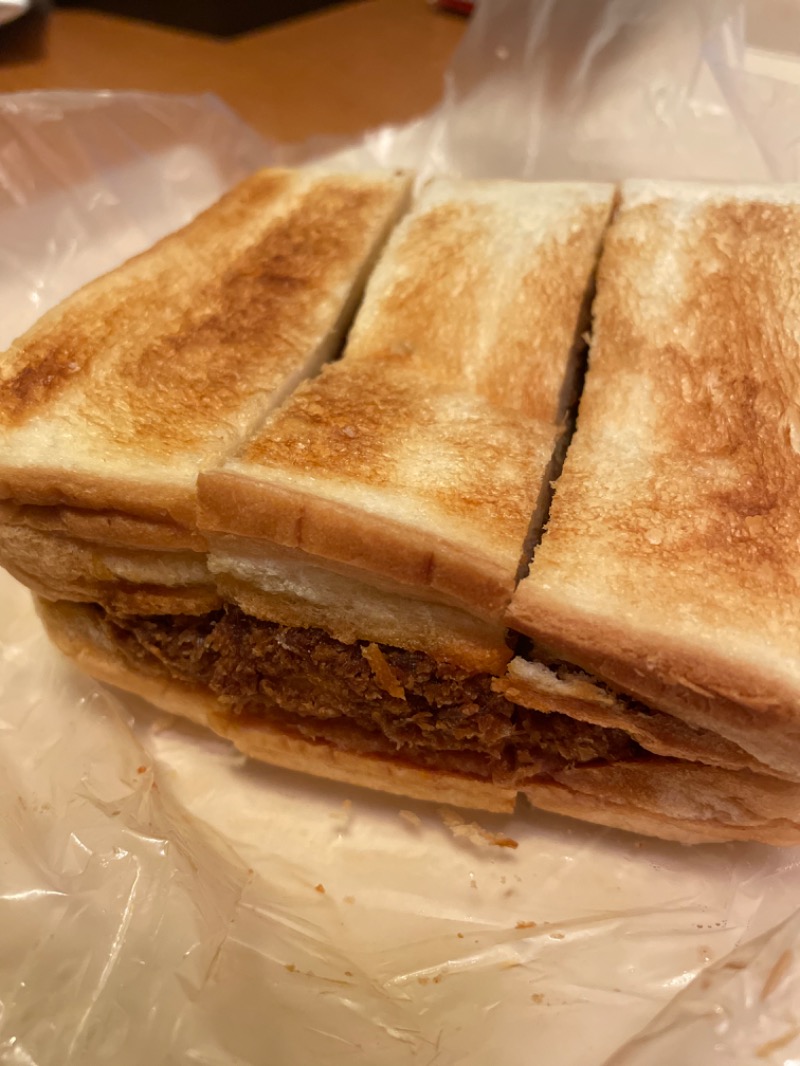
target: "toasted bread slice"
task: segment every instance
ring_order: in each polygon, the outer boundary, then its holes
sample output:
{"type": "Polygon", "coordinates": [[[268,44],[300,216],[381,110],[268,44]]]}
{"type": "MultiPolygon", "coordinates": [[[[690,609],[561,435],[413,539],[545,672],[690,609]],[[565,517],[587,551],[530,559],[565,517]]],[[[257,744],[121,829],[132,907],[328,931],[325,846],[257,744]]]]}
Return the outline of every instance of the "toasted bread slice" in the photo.
{"type": "MultiPolygon", "coordinates": [[[[341,564],[361,572],[361,582],[391,581],[437,602],[443,599],[496,624],[514,589],[530,531],[539,532],[568,401],[575,393],[577,362],[599,246],[614,198],[612,186],[456,182],[445,179],[432,182],[393,234],[370,282],[342,360],[299,389],[233,457],[200,476],[201,528],[208,533],[230,533],[263,540],[303,554],[307,565],[341,564]]],[[[390,637],[380,626],[360,636],[402,644],[415,638],[412,625],[397,633],[390,637]]],[[[235,576],[235,560],[228,551],[225,564],[235,576]]],[[[336,597],[327,605],[335,617],[336,597]]]]}
{"type": "Polygon", "coordinates": [[[335,353],[380,246],[406,203],[409,183],[406,177],[370,174],[338,175],[315,171],[266,170],[252,176],[182,230],[79,291],[41,319],[0,358],[0,497],[26,503],[110,510],[192,526],[197,472],[232,452],[297,383],[335,353]]]}
{"type": "Polygon", "coordinates": [[[543,489],[557,438],[557,428],[484,403],[477,397],[430,381],[422,371],[380,360],[348,363],[346,357],[306,384],[269,421],[263,432],[221,470],[200,477],[201,528],[263,538],[318,558],[334,560],[398,582],[427,588],[462,601],[478,612],[497,616],[510,598],[531,518],[543,489]]]}
{"type": "Polygon", "coordinates": [[[590,362],[574,437],[555,493],[546,533],[506,616],[509,622],[554,653],[653,706],[723,736],[771,766],[796,775],[800,755],[800,447],[800,187],[718,187],[631,182],[623,186],[620,210],[608,233],[599,270],[590,362]]]}

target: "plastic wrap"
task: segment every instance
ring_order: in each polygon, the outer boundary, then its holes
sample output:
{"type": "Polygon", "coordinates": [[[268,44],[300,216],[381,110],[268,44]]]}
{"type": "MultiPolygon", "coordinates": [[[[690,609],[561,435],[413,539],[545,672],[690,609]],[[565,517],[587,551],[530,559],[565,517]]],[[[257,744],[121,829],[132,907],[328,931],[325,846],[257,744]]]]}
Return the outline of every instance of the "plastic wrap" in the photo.
{"type": "Polygon", "coordinates": [[[30,0],[0,0],[0,25],[10,22],[18,18],[30,9],[30,0]]]}
{"type": "MultiPolygon", "coordinates": [[[[30,1066],[144,1062],[292,1066],[305,1062],[503,1066],[616,1064],[790,1062],[798,1057],[800,852],[747,845],[682,848],[523,810],[512,818],[466,815],[312,780],[247,762],[221,741],[93,684],[61,659],[44,639],[25,590],[0,574],[0,1062],[30,1066]],[[516,849],[491,844],[492,831],[515,840],[516,849]]],[[[796,87],[745,75],[741,13],[731,4],[701,4],[679,25],[657,5],[619,1],[588,17],[565,65],[548,60],[564,37],[555,4],[483,4],[448,77],[443,107],[405,129],[377,131],[337,156],[341,165],[409,163],[432,170],[515,176],[618,176],[625,173],[786,177],[794,172],[793,147],[784,124],[796,87]]],[[[323,143],[290,150],[266,145],[214,100],[136,95],[28,94],[0,100],[0,321],[5,343],[65,294],[187,219],[255,165],[331,150],[323,143]]]]}

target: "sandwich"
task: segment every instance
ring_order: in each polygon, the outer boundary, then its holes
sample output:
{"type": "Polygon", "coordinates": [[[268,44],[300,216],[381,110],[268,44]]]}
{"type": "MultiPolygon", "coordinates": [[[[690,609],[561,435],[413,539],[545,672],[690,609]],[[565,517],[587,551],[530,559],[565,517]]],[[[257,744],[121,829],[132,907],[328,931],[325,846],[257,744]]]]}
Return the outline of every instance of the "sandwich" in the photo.
{"type": "Polygon", "coordinates": [[[183,231],[55,309],[0,361],[0,560],[33,590],[53,641],[88,672],[214,729],[254,758],[336,780],[479,809],[509,811],[521,792],[538,807],[682,841],[752,839],[784,844],[800,841],[800,787],[792,756],[791,639],[791,492],[781,492],[792,465],[792,320],[780,293],[793,285],[792,194],[659,185],[538,184],[433,180],[408,205],[408,181],[402,178],[265,171],[183,231]],[[752,511],[760,474],[772,510],[752,511]],[[190,278],[174,278],[175,263],[191,258],[190,278]],[[592,306],[592,348],[583,381],[592,306]],[[168,283],[176,300],[155,301],[168,283]]]}

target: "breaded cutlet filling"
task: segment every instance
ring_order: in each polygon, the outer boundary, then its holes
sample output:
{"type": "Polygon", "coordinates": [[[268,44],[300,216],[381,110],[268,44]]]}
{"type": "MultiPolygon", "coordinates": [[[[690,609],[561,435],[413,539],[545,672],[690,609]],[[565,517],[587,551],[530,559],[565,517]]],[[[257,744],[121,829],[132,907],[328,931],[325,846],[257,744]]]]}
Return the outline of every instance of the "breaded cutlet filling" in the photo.
{"type": "Polygon", "coordinates": [[[200,616],[123,616],[93,608],[106,635],[135,670],[208,687],[231,715],[265,719],[309,740],[325,740],[347,751],[393,755],[415,765],[454,770],[505,784],[517,784],[531,776],[555,772],[570,766],[651,757],[622,731],[594,726],[555,713],[543,714],[518,706],[492,691],[490,674],[474,674],[421,653],[364,642],[344,645],[319,629],[293,628],[253,618],[230,604],[224,609],[200,616]]]}

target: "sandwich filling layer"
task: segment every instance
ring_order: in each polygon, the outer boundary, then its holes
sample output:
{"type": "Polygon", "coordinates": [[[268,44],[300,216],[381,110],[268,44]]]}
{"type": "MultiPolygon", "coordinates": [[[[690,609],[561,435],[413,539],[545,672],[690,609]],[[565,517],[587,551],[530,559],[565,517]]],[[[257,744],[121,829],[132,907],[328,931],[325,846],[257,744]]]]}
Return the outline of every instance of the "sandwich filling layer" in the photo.
{"type": "Polygon", "coordinates": [[[86,607],[103,636],[137,671],[207,687],[219,700],[222,714],[269,722],[311,740],[325,740],[346,751],[392,755],[416,765],[445,769],[507,785],[521,786],[526,780],[577,766],[653,758],[623,731],[590,725],[556,713],[543,714],[521,707],[493,691],[490,674],[472,674],[423,654],[372,643],[341,644],[322,630],[295,628],[256,619],[230,605],[202,616],[135,616],[115,614],[97,606],[86,607]]]}

